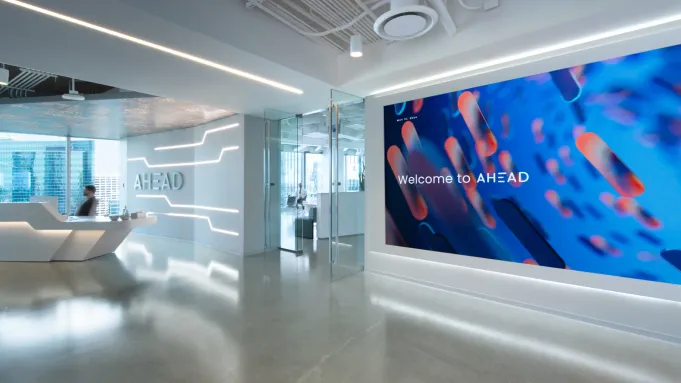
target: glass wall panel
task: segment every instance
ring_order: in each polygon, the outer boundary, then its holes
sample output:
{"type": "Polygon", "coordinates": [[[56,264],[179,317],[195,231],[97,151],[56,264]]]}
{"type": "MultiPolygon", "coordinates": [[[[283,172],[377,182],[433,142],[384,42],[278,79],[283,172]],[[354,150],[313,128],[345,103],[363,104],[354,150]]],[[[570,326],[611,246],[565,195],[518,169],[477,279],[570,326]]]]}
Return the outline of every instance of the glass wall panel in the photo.
{"type": "Polygon", "coordinates": [[[120,158],[121,142],[112,140],[97,140],[72,138],[71,143],[71,212],[79,206],[83,199],[82,191],[85,186],[93,184],[96,188],[96,197],[98,201],[96,213],[99,216],[118,215],[124,207],[120,204],[121,196],[121,179],[120,158]]]}
{"type": "Polygon", "coordinates": [[[324,218],[330,227],[329,246],[332,279],[337,280],[364,270],[364,192],[364,162],[363,155],[365,148],[365,129],[364,102],[362,98],[333,90],[331,94],[331,102],[328,134],[329,138],[329,151],[330,165],[328,171],[331,176],[329,181],[330,201],[328,216],[324,218]]]}
{"type": "Polygon", "coordinates": [[[307,189],[309,203],[315,205],[317,204],[318,197],[318,193],[323,190],[322,177],[324,157],[323,153],[305,153],[305,182],[304,182],[307,189]]]}
{"type": "Polygon", "coordinates": [[[349,155],[345,154],[345,177],[344,184],[346,187],[346,191],[350,192],[353,191],[360,191],[360,183],[361,175],[363,171],[363,157],[356,155],[349,155]]]}
{"type": "Polygon", "coordinates": [[[277,237],[273,234],[273,229],[276,225],[270,222],[279,218],[279,248],[298,254],[302,254],[303,238],[310,238],[312,234],[312,226],[305,219],[305,209],[306,197],[304,184],[304,154],[300,140],[299,115],[268,109],[263,113],[269,129],[267,133],[267,152],[265,156],[269,165],[277,164],[279,173],[276,177],[272,168],[265,170],[267,189],[265,194],[266,242],[271,243],[272,239],[277,237]],[[277,209],[273,209],[271,204],[273,191],[278,193],[279,203],[277,209]],[[275,185],[277,180],[280,185],[275,185]]]}
{"type": "MultiPolygon", "coordinates": [[[[8,133],[0,133],[0,202],[30,202],[32,197],[51,197],[57,202],[57,207],[60,213],[67,214],[67,167],[66,138],[51,136],[8,133]]],[[[47,198],[43,200],[52,200],[47,198]]]]}

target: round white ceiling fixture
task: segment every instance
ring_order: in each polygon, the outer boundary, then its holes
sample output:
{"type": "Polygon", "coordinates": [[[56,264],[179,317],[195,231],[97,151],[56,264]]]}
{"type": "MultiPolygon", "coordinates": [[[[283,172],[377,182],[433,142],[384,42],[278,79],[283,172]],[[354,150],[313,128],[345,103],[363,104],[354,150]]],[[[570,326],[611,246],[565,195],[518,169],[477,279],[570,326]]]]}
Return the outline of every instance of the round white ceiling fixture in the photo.
{"type": "Polygon", "coordinates": [[[374,30],[382,39],[397,41],[412,39],[420,36],[426,33],[435,26],[438,20],[438,12],[427,6],[418,4],[418,0],[390,0],[391,9],[387,12],[378,17],[374,25],[374,30]]]}

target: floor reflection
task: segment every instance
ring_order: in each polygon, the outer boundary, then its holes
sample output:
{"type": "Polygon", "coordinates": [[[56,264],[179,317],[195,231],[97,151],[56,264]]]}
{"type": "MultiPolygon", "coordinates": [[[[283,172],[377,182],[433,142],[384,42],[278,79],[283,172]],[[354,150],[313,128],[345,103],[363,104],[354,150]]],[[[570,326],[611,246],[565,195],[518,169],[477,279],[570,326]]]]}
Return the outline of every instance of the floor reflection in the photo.
{"type": "MultiPolygon", "coordinates": [[[[277,250],[244,259],[195,244],[149,236],[133,235],[116,254],[81,263],[56,263],[46,264],[0,263],[0,382],[304,382],[388,382],[392,383],[449,382],[676,382],[681,374],[681,346],[392,279],[357,272],[332,284],[327,243],[308,243],[302,256],[277,250]]],[[[360,244],[343,239],[351,257],[360,244]]]]}

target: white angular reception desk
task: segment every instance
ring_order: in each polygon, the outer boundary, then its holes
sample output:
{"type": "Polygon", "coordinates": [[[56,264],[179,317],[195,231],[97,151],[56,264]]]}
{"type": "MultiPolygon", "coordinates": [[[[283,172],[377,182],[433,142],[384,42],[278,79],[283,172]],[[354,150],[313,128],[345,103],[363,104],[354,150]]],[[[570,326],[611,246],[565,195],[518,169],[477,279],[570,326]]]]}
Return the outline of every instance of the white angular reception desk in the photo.
{"type": "Polygon", "coordinates": [[[111,221],[106,217],[67,217],[60,214],[52,204],[46,203],[0,203],[0,261],[37,262],[64,261],[83,261],[114,252],[134,228],[156,224],[156,217],[152,217],[123,221],[111,221]]]}

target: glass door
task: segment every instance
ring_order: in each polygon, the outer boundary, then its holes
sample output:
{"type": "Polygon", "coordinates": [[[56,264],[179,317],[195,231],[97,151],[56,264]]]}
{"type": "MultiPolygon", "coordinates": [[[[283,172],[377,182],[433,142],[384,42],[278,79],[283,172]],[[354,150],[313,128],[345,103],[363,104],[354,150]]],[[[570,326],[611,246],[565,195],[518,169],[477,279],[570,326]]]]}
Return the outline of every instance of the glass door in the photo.
{"type": "Polygon", "coordinates": [[[304,209],[306,201],[306,193],[303,185],[304,157],[300,149],[301,145],[301,135],[300,120],[301,116],[285,112],[267,109],[265,113],[266,140],[265,159],[266,168],[265,175],[265,219],[266,223],[265,234],[265,240],[268,248],[276,248],[301,254],[303,249],[303,238],[312,237],[312,228],[304,218],[304,209]]]}
{"type": "Polygon", "coordinates": [[[329,247],[332,281],[363,271],[364,267],[364,167],[365,131],[364,99],[332,89],[329,113],[329,124],[328,135],[330,160],[329,165],[329,189],[330,193],[329,224],[330,230],[329,247]]]}

